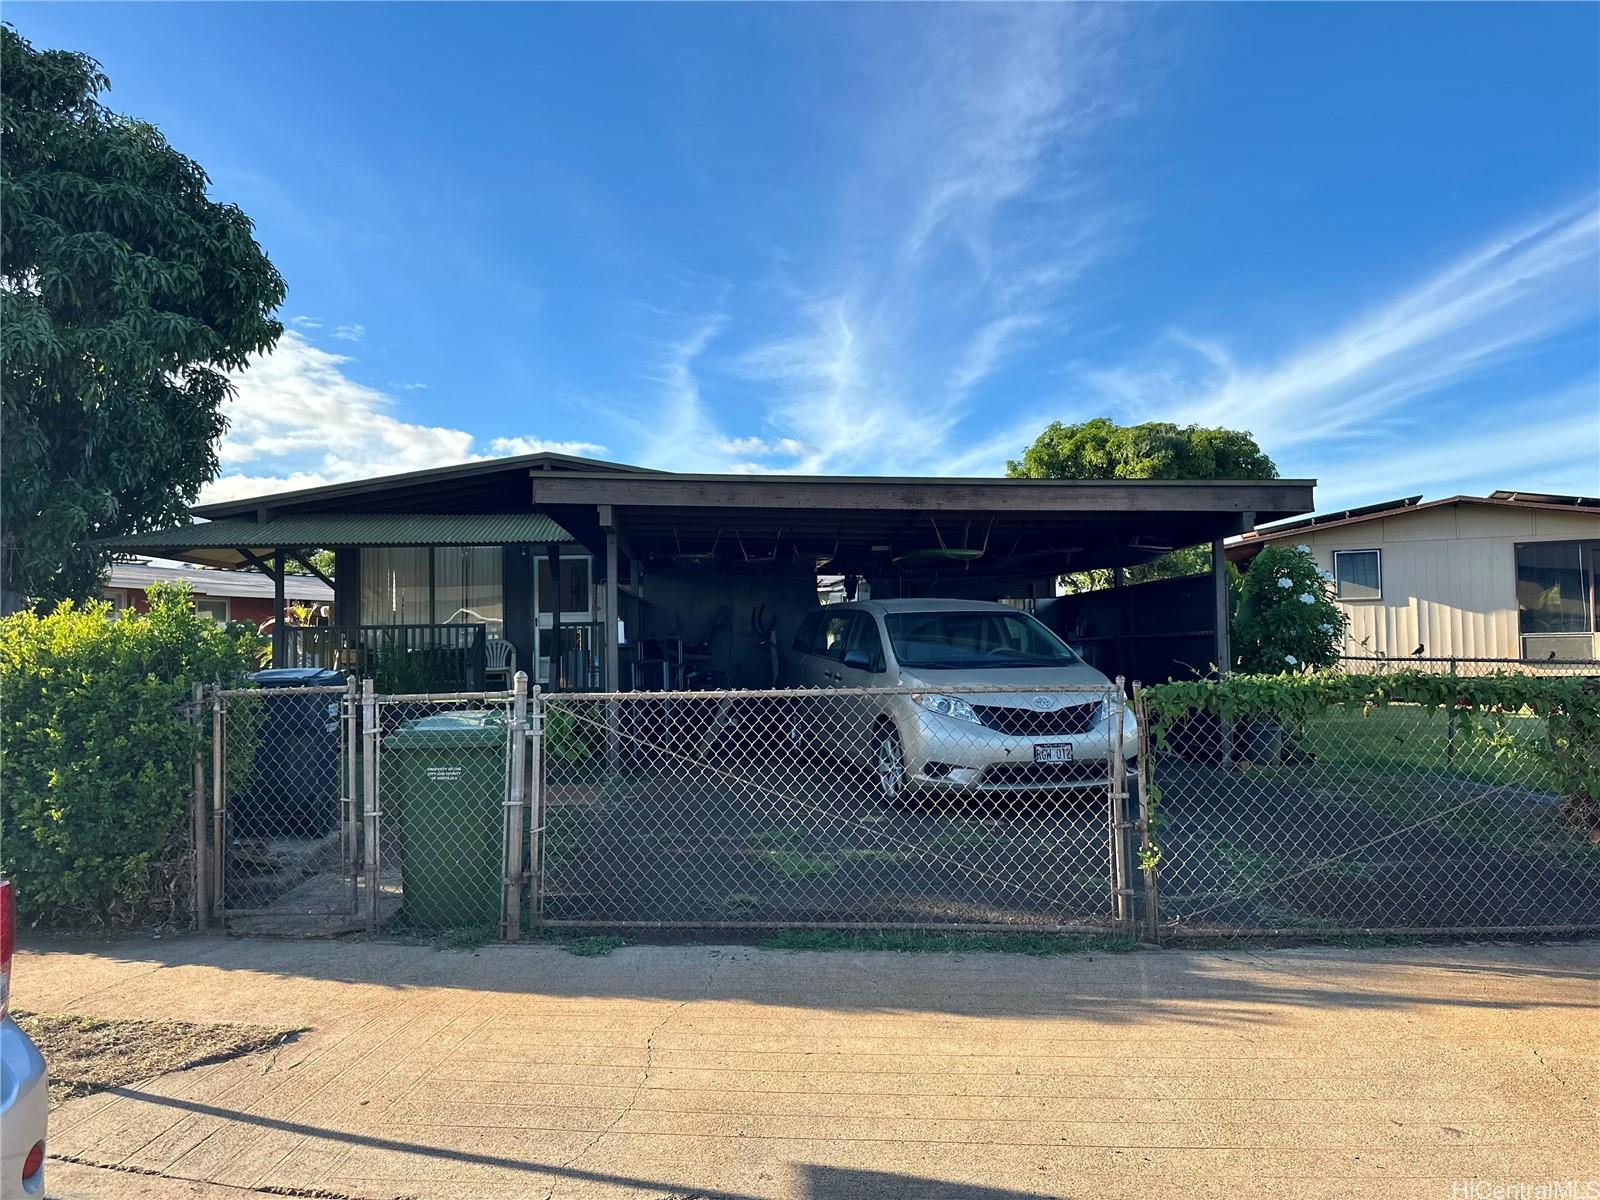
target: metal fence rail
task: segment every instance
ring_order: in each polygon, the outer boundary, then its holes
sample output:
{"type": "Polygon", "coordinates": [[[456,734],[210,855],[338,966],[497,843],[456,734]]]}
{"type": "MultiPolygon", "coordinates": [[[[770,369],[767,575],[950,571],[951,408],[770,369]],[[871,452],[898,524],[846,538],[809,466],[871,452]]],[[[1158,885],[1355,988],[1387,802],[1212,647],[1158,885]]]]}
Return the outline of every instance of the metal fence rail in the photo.
{"type": "Polygon", "coordinates": [[[1600,676],[1600,660],[1576,659],[1529,660],[1509,658],[1420,656],[1393,657],[1382,656],[1344,656],[1339,659],[1339,669],[1352,674],[1373,674],[1402,670],[1415,670],[1466,677],[1475,677],[1507,672],[1545,676],[1600,676]]]}
{"type": "Polygon", "coordinates": [[[1228,723],[1197,713],[1148,740],[1143,762],[1155,810],[1150,837],[1162,937],[1403,932],[1567,931],[1600,927],[1600,813],[1561,792],[1551,766],[1544,722],[1523,713],[1481,714],[1483,721],[1467,721],[1454,711],[1408,704],[1336,707],[1294,721],[1258,718],[1228,723]]]}
{"type": "Polygon", "coordinates": [[[539,920],[551,925],[732,927],[878,925],[981,929],[1104,927],[1131,911],[1111,813],[1124,803],[1122,701],[1114,689],[963,690],[960,698],[924,696],[903,688],[541,696],[539,920]]]}

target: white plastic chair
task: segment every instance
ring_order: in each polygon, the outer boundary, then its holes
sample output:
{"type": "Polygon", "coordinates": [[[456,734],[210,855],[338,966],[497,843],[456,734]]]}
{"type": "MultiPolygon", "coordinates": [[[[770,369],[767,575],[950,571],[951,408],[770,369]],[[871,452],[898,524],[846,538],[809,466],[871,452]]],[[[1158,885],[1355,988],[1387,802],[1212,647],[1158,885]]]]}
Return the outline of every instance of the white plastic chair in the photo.
{"type": "Polygon", "coordinates": [[[509,690],[516,671],[516,651],[514,645],[504,638],[486,638],[485,647],[485,663],[486,687],[488,677],[499,675],[503,678],[503,686],[509,690]]]}

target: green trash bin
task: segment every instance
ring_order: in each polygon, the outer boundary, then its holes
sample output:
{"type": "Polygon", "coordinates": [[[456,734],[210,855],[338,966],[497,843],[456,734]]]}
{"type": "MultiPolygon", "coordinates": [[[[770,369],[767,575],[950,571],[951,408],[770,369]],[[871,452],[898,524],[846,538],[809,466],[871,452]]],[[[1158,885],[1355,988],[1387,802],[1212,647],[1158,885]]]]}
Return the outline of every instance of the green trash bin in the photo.
{"type": "Polygon", "coordinates": [[[455,928],[497,924],[502,911],[503,802],[506,788],[506,720],[502,714],[485,711],[444,713],[408,721],[383,740],[384,816],[398,825],[404,909],[408,923],[419,928],[455,928]]]}

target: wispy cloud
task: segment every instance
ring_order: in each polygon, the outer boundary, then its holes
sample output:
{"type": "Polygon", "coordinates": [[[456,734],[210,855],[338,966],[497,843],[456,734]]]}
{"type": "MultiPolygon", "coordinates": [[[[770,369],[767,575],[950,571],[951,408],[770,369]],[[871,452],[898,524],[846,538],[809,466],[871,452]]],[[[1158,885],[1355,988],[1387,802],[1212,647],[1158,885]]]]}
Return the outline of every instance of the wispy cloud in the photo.
{"type": "Polygon", "coordinates": [[[334,338],[351,342],[361,342],[365,337],[366,331],[364,325],[356,323],[338,325],[331,333],[334,338]]]}
{"type": "MultiPolygon", "coordinates": [[[[1600,212],[1591,198],[1497,236],[1334,332],[1271,364],[1240,365],[1221,339],[1178,333],[1169,345],[1188,357],[1158,356],[1156,362],[1090,374],[1102,393],[1130,412],[1249,428],[1265,446],[1291,451],[1313,443],[1326,448],[1348,439],[1369,440],[1377,431],[1421,423],[1417,402],[1478,378],[1593,317],[1596,307],[1595,279],[1600,268],[1600,212]]],[[[1425,422],[1437,424],[1430,409],[1425,422]]]]}
{"type": "Polygon", "coordinates": [[[289,318],[287,323],[291,326],[305,330],[315,330],[322,327],[323,322],[317,318],[305,315],[297,315],[289,318]]]}

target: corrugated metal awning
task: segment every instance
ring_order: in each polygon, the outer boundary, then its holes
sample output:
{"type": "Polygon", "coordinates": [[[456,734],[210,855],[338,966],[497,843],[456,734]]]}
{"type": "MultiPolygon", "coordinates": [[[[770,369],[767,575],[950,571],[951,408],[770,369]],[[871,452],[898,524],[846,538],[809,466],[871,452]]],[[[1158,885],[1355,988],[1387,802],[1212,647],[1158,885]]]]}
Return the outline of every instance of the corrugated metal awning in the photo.
{"type": "Polygon", "coordinates": [[[397,514],[333,513],[284,516],[264,523],[230,518],[99,540],[97,546],[115,552],[133,552],[216,565],[240,565],[240,548],[261,554],[278,547],[301,549],[349,547],[536,544],[573,542],[573,537],[550,517],[536,513],[452,514],[397,514]]]}

